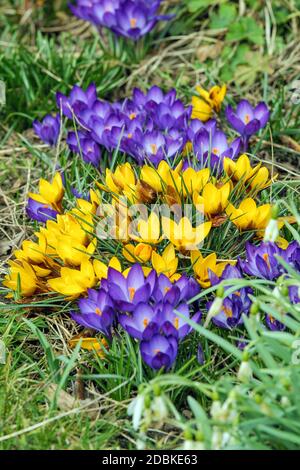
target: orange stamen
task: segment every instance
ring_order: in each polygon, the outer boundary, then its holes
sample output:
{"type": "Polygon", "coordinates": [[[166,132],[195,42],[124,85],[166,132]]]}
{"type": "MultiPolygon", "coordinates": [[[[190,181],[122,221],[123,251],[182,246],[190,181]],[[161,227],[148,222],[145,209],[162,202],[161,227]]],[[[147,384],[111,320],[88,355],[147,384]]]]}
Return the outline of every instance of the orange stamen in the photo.
{"type": "Polygon", "coordinates": [[[231,318],[233,315],[232,310],[230,308],[226,307],[223,308],[223,309],[227,318],[231,318]]]}
{"type": "Polygon", "coordinates": [[[131,18],[130,20],[130,24],[131,28],[135,28],[137,23],[137,19],[135,18],[131,18]]]}
{"type": "Polygon", "coordinates": [[[129,291],[130,300],[132,300],[134,296],[135,292],[135,289],[131,287],[128,289],[129,291]]]}
{"type": "Polygon", "coordinates": [[[150,145],[152,153],[155,154],[157,153],[157,145],[156,144],[152,144],[150,145]]]}
{"type": "Polygon", "coordinates": [[[100,316],[102,315],[102,311],[98,308],[96,308],[95,311],[96,314],[100,316]]]}
{"type": "Polygon", "coordinates": [[[269,255],[266,253],[264,253],[263,256],[263,258],[267,265],[270,270],[271,265],[270,267],[269,255]]]}

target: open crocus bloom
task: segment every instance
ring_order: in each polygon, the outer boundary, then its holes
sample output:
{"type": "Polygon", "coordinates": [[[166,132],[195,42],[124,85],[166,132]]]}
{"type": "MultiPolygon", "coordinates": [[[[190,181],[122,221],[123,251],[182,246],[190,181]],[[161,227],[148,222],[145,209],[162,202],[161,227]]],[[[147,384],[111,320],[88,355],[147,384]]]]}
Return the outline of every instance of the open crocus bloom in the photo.
{"type": "Polygon", "coordinates": [[[153,290],[156,278],[156,274],[153,270],[146,278],[142,268],[139,264],[135,264],[129,271],[126,277],[121,273],[112,268],[109,268],[107,280],[110,294],[121,311],[132,311],[138,303],[148,301],[153,290]]]}

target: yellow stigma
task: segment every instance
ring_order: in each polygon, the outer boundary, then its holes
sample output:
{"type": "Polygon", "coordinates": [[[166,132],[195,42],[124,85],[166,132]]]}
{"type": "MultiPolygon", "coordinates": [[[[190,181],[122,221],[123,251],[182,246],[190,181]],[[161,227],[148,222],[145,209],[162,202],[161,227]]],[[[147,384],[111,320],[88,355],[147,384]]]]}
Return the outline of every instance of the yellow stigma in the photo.
{"type": "Polygon", "coordinates": [[[172,288],[168,287],[165,287],[164,290],[165,294],[166,293],[172,288]]]}
{"type": "Polygon", "coordinates": [[[150,145],[152,153],[155,154],[157,153],[157,145],[156,144],[152,144],[150,145]]]}
{"type": "Polygon", "coordinates": [[[129,133],[127,136],[127,138],[131,139],[133,137],[132,133],[129,133]]]}
{"type": "Polygon", "coordinates": [[[156,354],[160,353],[160,349],[154,349],[153,353],[154,352],[156,354]]]}
{"type": "Polygon", "coordinates": [[[130,300],[134,300],[133,299],[135,293],[135,289],[131,287],[130,286],[129,291],[130,300]]]}
{"type": "Polygon", "coordinates": [[[100,316],[102,315],[102,311],[98,308],[96,308],[95,311],[96,314],[100,316]]]}
{"type": "Polygon", "coordinates": [[[214,147],[212,150],[212,153],[216,154],[214,155],[219,155],[220,151],[219,148],[214,147]]]}
{"type": "Polygon", "coordinates": [[[250,116],[251,115],[247,114],[245,116],[245,122],[247,125],[250,121],[250,116]]]}
{"type": "Polygon", "coordinates": [[[137,23],[137,19],[135,18],[131,18],[130,20],[130,24],[131,28],[135,28],[137,23]]]}
{"type": "Polygon", "coordinates": [[[136,113],[131,113],[129,116],[130,120],[132,120],[136,118],[136,113]]]}
{"type": "Polygon", "coordinates": [[[179,319],[177,316],[174,320],[174,326],[178,331],[179,325],[179,319]]]}
{"type": "Polygon", "coordinates": [[[144,318],[143,323],[144,327],[147,327],[148,323],[149,325],[149,320],[146,318],[144,318]]]}

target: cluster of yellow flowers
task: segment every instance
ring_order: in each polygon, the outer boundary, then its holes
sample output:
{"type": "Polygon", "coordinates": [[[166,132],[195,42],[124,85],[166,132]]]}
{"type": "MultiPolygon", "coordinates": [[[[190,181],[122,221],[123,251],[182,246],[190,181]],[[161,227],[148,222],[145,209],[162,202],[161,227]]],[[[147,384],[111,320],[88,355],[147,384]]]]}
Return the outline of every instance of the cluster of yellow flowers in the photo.
{"type": "Polygon", "coordinates": [[[271,213],[271,204],[257,205],[255,199],[257,192],[271,184],[268,169],[259,165],[252,168],[248,156],[243,155],[235,162],[226,158],[224,162],[225,176],[216,180],[208,168],[197,170],[192,168],[182,169],[182,163],[173,169],[163,160],[156,169],[148,165],[136,170],[128,162],[117,166],[114,172],[108,169],[103,182],[97,184],[98,188],[90,191],[90,201],[78,198],[76,208],[63,212],[64,187],[60,174],[56,174],[52,183],[41,180],[38,194],[29,194],[32,199],[52,206],[58,213],[56,220],[50,220],[36,233],[37,241],[25,240],[21,249],[14,252],[15,259],[9,263],[10,268],[3,285],[22,296],[31,297],[39,293],[59,293],[71,299],[84,295],[86,291],[107,276],[108,267],[113,267],[119,271],[138,261],[146,273],[152,268],[174,280],[179,278],[184,269],[192,269],[201,286],[206,287],[210,285],[209,270],[220,276],[228,260],[218,260],[216,254],[210,248],[213,231],[218,230],[228,220],[241,232],[251,230],[261,237],[270,219],[271,213]],[[189,217],[183,216],[177,220],[154,211],[142,218],[132,228],[130,206],[141,203],[149,206],[163,204],[168,206],[190,204],[201,213],[202,221],[194,226],[189,217]],[[110,258],[97,233],[97,225],[102,218],[101,204],[106,197],[117,212],[115,239],[106,240],[110,247],[109,253],[119,254],[110,258]],[[204,257],[197,247],[205,240],[210,240],[205,249],[208,256],[204,257]],[[234,201],[241,201],[237,207],[234,201]]]}

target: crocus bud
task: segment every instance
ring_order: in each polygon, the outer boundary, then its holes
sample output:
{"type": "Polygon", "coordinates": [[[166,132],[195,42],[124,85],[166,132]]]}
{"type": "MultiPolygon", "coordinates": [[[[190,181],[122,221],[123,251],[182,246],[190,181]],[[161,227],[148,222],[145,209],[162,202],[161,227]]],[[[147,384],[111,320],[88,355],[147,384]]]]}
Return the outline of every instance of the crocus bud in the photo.
{"type": "Polygon", "coordinates": [[[264,241],[265,242],[275,242],[277,239],[279,235],[279,231],[278,224],[277,220],[279,212],[279,208],[277,204],[272,207],[271,214],[271,218],[265,230],[264,241]]]}
{"type": "Polygon", "coordinates": [[[218,296],[217,296],[212,303],[208,312],[205,323],[204,324],[204,328],[206,328],[210,322],[212,318],[220,313],[222,309],[223,303],[223,298],[218,296]]]}
{"type": "Polygon", "coordinates": [[[240,365],[240,367],[237,376],[238,380],[244,383],[250,382],[248,381],[251,380],[252,376],[252,369],[250,365],[248,360],[243,360],[240,365]]]}

